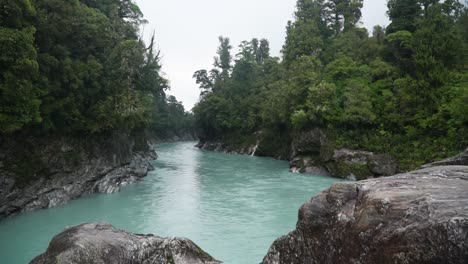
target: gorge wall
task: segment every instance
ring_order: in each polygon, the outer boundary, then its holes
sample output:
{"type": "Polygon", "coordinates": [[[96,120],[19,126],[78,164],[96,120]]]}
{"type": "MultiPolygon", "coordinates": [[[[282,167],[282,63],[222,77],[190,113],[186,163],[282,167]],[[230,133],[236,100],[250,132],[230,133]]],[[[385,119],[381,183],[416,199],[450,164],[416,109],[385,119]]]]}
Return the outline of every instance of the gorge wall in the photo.
{"type": "Polygon", "coordinates": [[[388,176],[393,175],[399,171],[399,165],[397,160],[388,153],[376,153],[365,150],[355,150],[342,147],[337,147],[335,142],[321,129],[312,129],[305,131],[297,131],[287,138],[293,139],[275,139],[269,138],[260,132],[256,133],[254,139],[233,143],[229,138],[215,140],[201,139],[197,146],[200,148],[215,151],[248,155],[268,156],[280,159],[289,160],[291,172],[304,173],[308,173],[316,175],[323,175],[356,180],[361,180],[373,177],[388,176]]]}
{"type": "Polygon", "coordinates": [[[153,169],[149,161],[156,159],[156,154],[150,143],[150,139],[145,132],[131,134],[115,133],[107,135],[81,136],[48,136],[44,137],[34,136],[23,136],[0,138],[0,218],[27,211],[58,206],[86,194],[97,193],[111,193],[119,191],[122,186],[134,182],[147,175],[148,171],[153,169]]]}

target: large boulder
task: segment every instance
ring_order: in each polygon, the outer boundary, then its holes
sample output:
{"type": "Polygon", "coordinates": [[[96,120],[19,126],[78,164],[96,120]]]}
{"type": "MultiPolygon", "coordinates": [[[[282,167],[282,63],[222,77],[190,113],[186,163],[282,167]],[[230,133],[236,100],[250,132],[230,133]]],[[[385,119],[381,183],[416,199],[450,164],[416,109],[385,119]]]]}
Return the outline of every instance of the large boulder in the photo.
{"type": "Polygon", "coordinates": [[[468,166],[440,166],[393,176],[356,182],[338,183],[305,203],[299,210],[299,218],[296,229],[289,234],[276,240],[263,260],[263,264],[344,263],[360,264],[371,263],[468,263],[468,166]]]}
{"type": "Polygon", "coordinates": [[[31,261],[30,264],[46,264],[50,263],[63,264],[128,264],[132,263],[147,264],[153,263],[164,264],[216,264],[221,263],[206,253],[191,241],[183,238],[163,238],[151,235],[141,235],[129,233],[115,228],[109,224],[99,223],[92,223],[78,226],[67,229],[54,237],[45,253],[38,256],[31,261]]]}

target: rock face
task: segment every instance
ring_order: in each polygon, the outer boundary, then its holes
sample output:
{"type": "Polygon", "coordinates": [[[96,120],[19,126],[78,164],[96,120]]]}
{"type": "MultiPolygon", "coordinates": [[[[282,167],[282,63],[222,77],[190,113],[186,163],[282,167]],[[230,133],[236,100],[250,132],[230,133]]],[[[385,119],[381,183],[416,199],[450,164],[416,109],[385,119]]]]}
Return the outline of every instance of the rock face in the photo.
{"type": "Polygon", "coordinates": [[[305,203],[299,210],[299,218],[296,229],[289,234],[276,240],[263,260],[263,264],[351,263],[355,264],[376,263],[393,263],[397,264],[416,263],[468,263],[468,166],[439,166],[393,176],[350,183],[338,183],[305,203]]]}
{"type": "Polygon", "coordinates": [[[163,264],[216,264],[221,263],[206,253],[191,241],[187,239],[179,238],[163,238],[151,235],[139,235],[126,232],[115,228],[108,224],[100,223],[94,223],[92,224],[85,224],[67,229],[53,238],[46,252],[38,256],[29,263],[34,264],[46,264],[50,263],[63,264],[104,264],[129,263],[150,264],[154,263],[163,264]]]}
{"type": "Polygon", "coordinates": [[[375,154],[372,152],[356,150],[342,149],[335,149],[333,153],[332,157],[322,162],[332,176],[356,180],[360,180],[372,177],[388,176],[393,175],[398,171],[398,163],[391,155],[385,154],[375,154]]]}
{"type": "Polygon", "coordinates": [[[0,218],[22,212],[62,205],[85,194],[96,193],[111,193],[119,191],[122,186],[134,182],[147,175],[148,171],[152,169],[150,161],[156,159],[156,154],[143,137],[120,134],[115,134],[108,136],[96,136],[84,138],[70,137],[43,138],[33,137],[22,137],[0,140],[0,218]]]}
{"type": "Polygon", "coordinates": [[[459,165],[468,166],[468,147],[465,151],[453,157],[452,157],[438,161],[422,166],[423,168],[427,168],[436,166],[449,165],[459,165]]]}
{"type": "Polygon", "coordinates": [[[337,177],[358,180],[374,177],[394,175],[398,170],[398,163],[391,155],[385,154],[376,154],[372,152],[359,150],[341,149],[337,149],[332,146],[333,145],[328,139],[325,132],[318,128],[307,131],[296,132],[291,143],[290,159],[290,169],[292,172],[309,173],[319,175],[331,175],[337,177]]]}
{"type": "MultiPolygon", "coordinates": [[[[248,136],[239,137],[237,136],[229,136],[227,135],[223,138],[213,139],[198,135],[199,142],[196,147],[207,150],[232,154],[236,154],[253,156],[270,157],[280,160],[288,160],[289,152],[289,143],[287,139],[282,138],[278,138],[278,135],[270,134],[266,134],[261,131],[258,131],[248,136]]],[[[282,135],[285,137],[288,135],[282,135]]]]}
{"type": "Polygon", "coordinates": [[[242,146],[238,146],[234,147],[224,143],[216,141],[202,141],[204,142],[199,142],[196,146],[196,147],[207,150],[232,154],[249,155],[255,155],[256,150],[258,145],[252,144],[246,144],[242,146]]]}
{"type": "Polygon", "coordinates": [[[398,172],[398,161],[389,154],[378,154],[371,152],[359,150],[341,149],[335,148],[328,138],[325,132],[318,128],[305,131],[296,131],[292,136],[292,142],[284,142],[286,145],[286,151],[279,149],[283,144],[276,144],[272,147],[266,147],[273,139],[269,138],[261,132],[258,132],[253,135],[249,142],[238,142],[235,144],[229,144],[221,140],[214,141],[212,140],[202,139],[197,146],[202,149],[227,153],[232,153],[246,155],[270,156],[279,159],[285,159],[290,161],[290,171],[297,173],[306,173],[316,175],[330,176],[355,180],[360,180],[374,177],[387,176],[393,175],[398,172]]]}
{"type": "Polygon", "coordinates": [[[175,133],[167,133],[163,135],[155,136],[156,135],[151,135],[151,142],[152,144],[165,143],[173,142],[190,141],[195,141],[198,139],[197,138],[194,131],[188,131],[184,132],[181,132],[177,134],[175,133]]]}
{"type": "Polygon", "coordinates": [[[326,152],[328,144],[328,139],[321,129],[312,129],[312,130],[300,132],[296,132],[293,136],[293,140],[291,144],[290,157],[290,172],[309,173],[317,175],[323,175],[327,176],[330,175],[328,169],[324,165],[324,156],[330,155],[326,152]]]}

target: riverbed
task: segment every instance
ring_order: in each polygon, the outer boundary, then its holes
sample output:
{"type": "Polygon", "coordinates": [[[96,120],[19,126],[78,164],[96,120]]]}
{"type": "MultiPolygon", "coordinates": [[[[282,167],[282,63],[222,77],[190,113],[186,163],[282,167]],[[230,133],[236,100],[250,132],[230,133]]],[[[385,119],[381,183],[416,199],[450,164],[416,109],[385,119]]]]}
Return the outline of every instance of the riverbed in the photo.
{"type": "Polygon", "coordinates": [[[108,195],[92,195],[81,198],[61,207],[27,213],[0,221],[0,263],[28,263],[32,258],[45,250],[53,236],[68,226],[72,226],[87,222],[107,222],[119,228],[138,233],[149,233],[161,236],[174,236],[190,238],[204,250],[217,259],[229,264],[260,263],[271,244],[276,238],[294,229],[297,219],[297,212],[300,205],[338,180],[333,178],[310,175],[293,174],[288,171],[288,163],[268,158],[234,155],[200,150],[194,147],[195,142],[183,142],[156,145],[159,159],[153,162],[155,169],[143,181],[124,187],[120,193],[108,195]]]}

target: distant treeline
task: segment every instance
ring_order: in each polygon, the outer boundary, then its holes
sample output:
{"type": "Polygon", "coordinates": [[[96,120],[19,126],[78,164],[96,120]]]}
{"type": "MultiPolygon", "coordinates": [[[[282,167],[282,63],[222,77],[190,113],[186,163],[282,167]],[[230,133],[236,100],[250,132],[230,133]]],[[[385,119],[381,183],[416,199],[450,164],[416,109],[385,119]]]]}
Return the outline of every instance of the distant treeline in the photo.
{"type": "Polygon", "coordinates": [[[168,81],[162,76],[158,53],[154,47],[154,37],[149,45],[145,45],[141,39],[139,28],[145,21],[139,7],[131,0],[0,0],[0,135],[25,130],[47,133],[98,133],[116,130],[129,131],[135,128],[148,127],[157,131],[178,130],[185,130],[193,117],[184,111],[183,105],[173,97],[165,96],[169,86],[168,81]]]}
{"type": "Polygon", "coordinates": [[[287,152],[294,132],[317,128],[323,129],[336,146],[391,153],[401,161],[405,169],[425,162],[452,154],[468,146],[468,14],[466,5],[456,0],[388,0],[388,13],[391,23],[387,28],[376,26],[370,34],[360,23],[363,0],[298,0],[295,20],[288,23],[286,41],[282,50],[282,59],[269,56],[268,40],[254,40],[241,42],[237,55],[231,56],[232,48],[228,38],[221,37],[213,70],[199,70],[194,75],[201,88],[201,99],[194,109],[196,122],[204,139],[220,139],[233,142],[251,141],[254,134],[260,130],[263,137],[268,139],[272,151],[287,152]]]}

